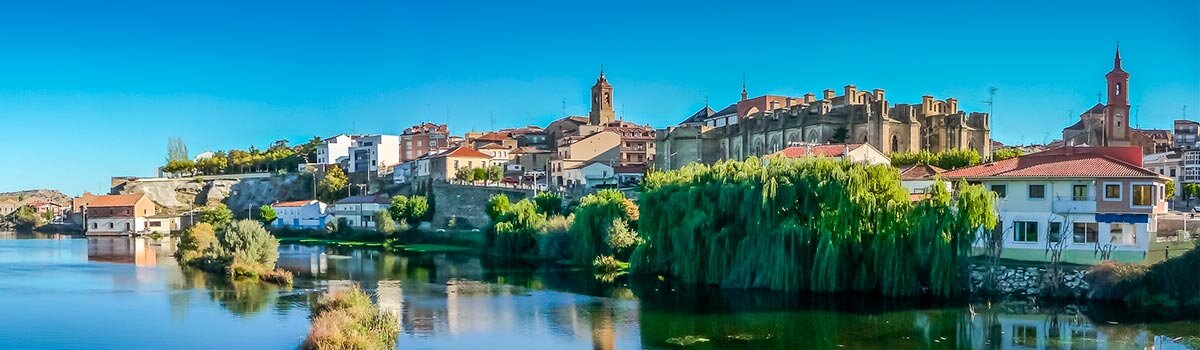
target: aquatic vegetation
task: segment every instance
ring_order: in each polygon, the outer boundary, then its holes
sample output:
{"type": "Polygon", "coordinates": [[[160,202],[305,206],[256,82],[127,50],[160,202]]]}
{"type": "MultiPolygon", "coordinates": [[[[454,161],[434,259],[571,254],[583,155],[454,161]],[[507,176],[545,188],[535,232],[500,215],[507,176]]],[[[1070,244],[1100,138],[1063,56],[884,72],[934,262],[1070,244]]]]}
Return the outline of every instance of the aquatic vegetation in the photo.
{"type": "Polygon", "coordinates": [[[399,324],[395,315],[381,310],[372,302],[367,294],[356,287],[348,291],[333,292],[321,297],[312,308],[312,323],[309,333],[301,346],[302,350],[366,350],[395,349],[399,331],[399,324]]]}
{"type": "Polygon", "coordinates": [[[637,247],[630,261],[633,273],[674,275],[688,283],[809,292],[875,291],[885,295],[916,295],[926,288],[933,294],[944,296],[958,292],[963,259],[969,254],[978,231],[994,227],[993,194],[976,185],[957,184],[954,196],[937,184],[927,198],[912,203],[895,167],[866,165],[829,159],[752,158],[739,162],[721,162],[714,165],[693,164],[678,170],[654,172],[646,176],[639,202],[641,214],[638,230],[645,242],[637,247]]]}
{"type": "Polygon", "coordinates": [[[1124,300],[1128,304],[1143,310],[1151,310],[1159,313],[1170,314],[1174,313],[1193,314],[1200,312],[1200,295],[1197,291],[1196,276],[1200,275],[1200,248],[1195,247],[1183,254],[1149,266],[1108,261],[1092,266],[1084,277],[1092,286],[1092,298],[1124,300]]]}

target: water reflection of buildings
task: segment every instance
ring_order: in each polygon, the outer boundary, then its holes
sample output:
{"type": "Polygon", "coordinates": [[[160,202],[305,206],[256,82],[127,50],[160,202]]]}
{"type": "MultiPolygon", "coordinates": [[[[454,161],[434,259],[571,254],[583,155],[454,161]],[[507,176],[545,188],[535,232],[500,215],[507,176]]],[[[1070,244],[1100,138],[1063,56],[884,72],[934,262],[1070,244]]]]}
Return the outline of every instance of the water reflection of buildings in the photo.
{"type": "Polygon", "coordinates": [[[87,237],[88,260],[94,262],[103,262],[133,264],[137,266],[154,266],[158,264],[159,245],[149,239],[113,236],[111,237],[87,237]]]}
{"type": "Polygon", "coordinates": [[[971,348],[1024,349],[1160,349],[1184,348],[1165,337],[1156,337],[1146,329],[1129,325],[1118,325],[1096,324],[1084,315],[1076,313],[1014,313],[983,311],[968,319],[965,324],[970,335],[969,339],[971,348]]]}

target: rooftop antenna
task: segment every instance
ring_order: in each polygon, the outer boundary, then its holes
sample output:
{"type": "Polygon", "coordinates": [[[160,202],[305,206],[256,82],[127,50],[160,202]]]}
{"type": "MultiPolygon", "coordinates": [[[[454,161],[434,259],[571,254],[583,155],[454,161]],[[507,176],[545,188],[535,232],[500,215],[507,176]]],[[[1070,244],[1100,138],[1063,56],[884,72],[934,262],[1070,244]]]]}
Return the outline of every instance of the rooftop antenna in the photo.
{"type": "Polygon", "coordinates": [[[490,130],[495,130],[495,126],[494,111],[489,111],[490,130]]]}
{"type": "Polygon", "coordinates": [[[564,97],[561,101],[562,116],[563,118],[567,117],[566,102],[565,98],[564,97]]]}
{"type": "Polygon", "coordinates": [[[625,109],[625,105],[623,104],[621,105],[621,109],[620,120],[623,121],[624,121],[625,109]]]}
{"type": "Polygon", "coordinates": [[[988,89],[989,96],[988,100],[981,101],[989,107],[989,117],[994,117],[994,107],[993,109],[994,101],[994,97],[999,88],[993,86],[988,89]]]}
{"type": "Polygon", "coordinates": [[[1140,105],[1134,105],[1133,108],[1134,112],[1134,116],[1135,128],[1140,128],[1140,121],[1139,117],[1140,105]]]}
{"type": "Polygon", "coordinates": [[[1101,92],[1097,92],[1096,94],[1097,98],[1097,103],[1102,103],[1102,94],[1101,92]]]}
{"type": "Polygon", "coordinates": [[[1187,105],[1184,105],[1182,108],[1182,114],[1181,118],[1184,119],[1188,118],[1187,117],[1186,110],[1187,112],[1187,105]]]}

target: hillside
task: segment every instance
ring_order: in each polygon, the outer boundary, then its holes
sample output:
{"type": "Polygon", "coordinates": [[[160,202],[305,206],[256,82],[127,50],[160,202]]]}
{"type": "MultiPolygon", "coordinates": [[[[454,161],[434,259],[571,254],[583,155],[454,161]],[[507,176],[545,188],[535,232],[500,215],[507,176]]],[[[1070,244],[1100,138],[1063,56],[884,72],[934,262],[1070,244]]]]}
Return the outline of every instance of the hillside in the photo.
{"type": "Polygon", "coordinates": [[[38,199],[66,206],[70,205],[71,197],[57,190],[43,189],[35,189],[33,190],[27,190],[11,192],[0,193],[0,201],[8,199],[16,201],[38,199]]]}

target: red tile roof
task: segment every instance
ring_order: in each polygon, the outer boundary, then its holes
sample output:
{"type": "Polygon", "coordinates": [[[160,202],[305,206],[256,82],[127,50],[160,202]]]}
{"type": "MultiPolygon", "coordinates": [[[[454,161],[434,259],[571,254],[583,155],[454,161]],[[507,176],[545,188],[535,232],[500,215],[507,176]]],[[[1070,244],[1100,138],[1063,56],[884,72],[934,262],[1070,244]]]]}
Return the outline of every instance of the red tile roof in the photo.
{"type": "Polygon", "coordinates": [[[946,172],[946,170],[939,167],[926,164],[918,164],[909,166],[900,170],[902,180],[926,180],[931,179],[936,175],[946,172]]]}
{"type": "Polygon", "coordinates": [[[273,207],[301,207],[308,204],[314,202],[311,200],[305,200],[301,201],[280,202],[272,204],[273,207]]]}
{"type": "Polygon", "coordinates": [[[1156,173],[1140,167],[1103,154],[1051,154],[1037,153],[971,167],[954,170],[943,173],[941,177],[950,179],[959,178],[1018,177],[1054,177],[1089,178],[1134,177],[1153,178],[1160,177],[1156,173]]]}
{"type": "Polygon", "coordinates": [[[810,156],[829,157],[841,157],[847,148],[852,151],[864,145],[860,143],[858,144],[830,144],[810,146],[793,146],[785,148],[773,154],[791,158],[797,158],[810,156]],[[811,154],[809,153],[811,149],[811,154]]]}
{"type": "Polygon", "coordinates": [[[497,132],[490,132],[475,138],[472,140],[493,141],[499,142],[505,140],[509,138],[508,134],[497,132]]]}
{"type": "Polygon", "coordinates": [[[463,157],[486,158],[492,158],[492,156],[485,154],[474,149],[463,146],[460,146],[455,148],[436,155],[433,157],[463,157]]]}
{"type": "Polygon", "coordinates": [[[135,205],[138,201],[142,199],[145,195],[141,193],[133,193],[135,194],[111,195],[98,196],[87,205],[90,207],[130,207],[135,205]]]}

